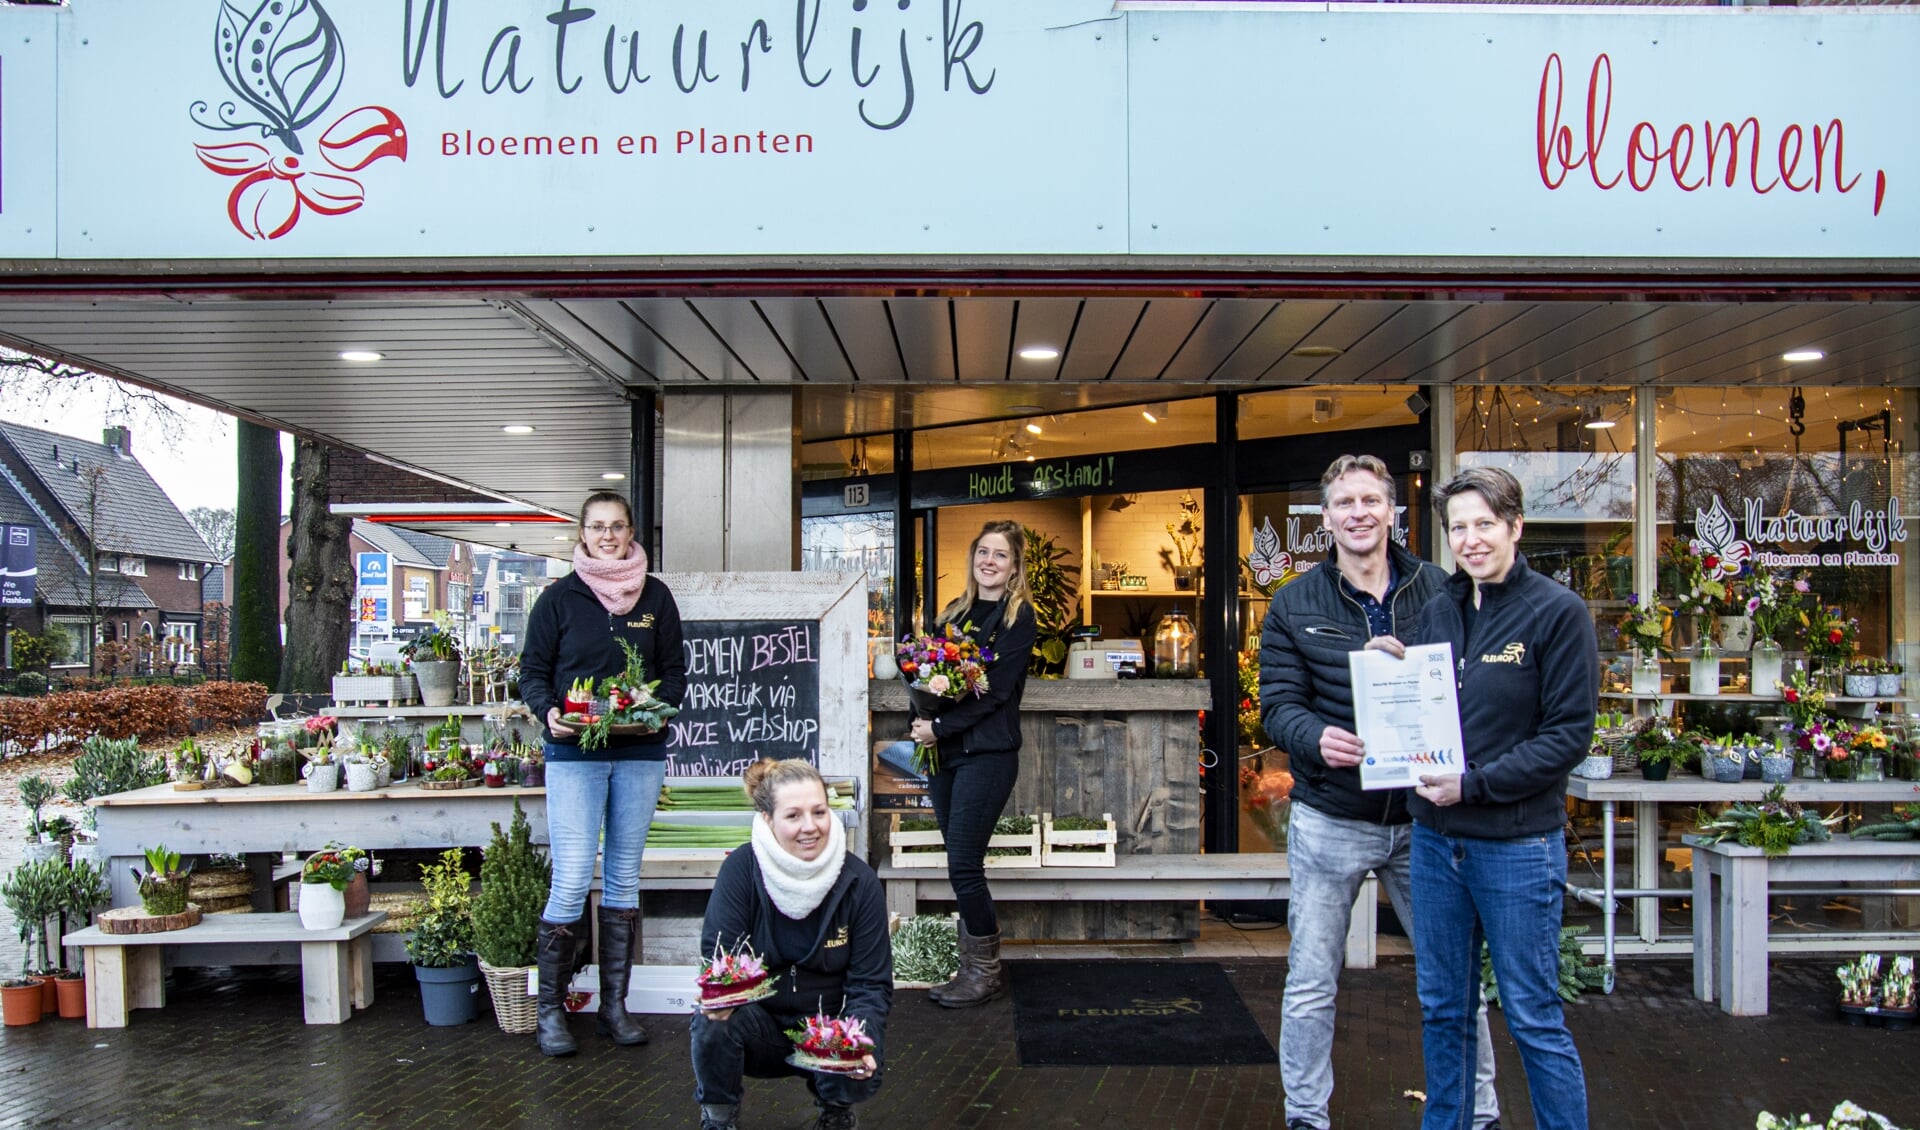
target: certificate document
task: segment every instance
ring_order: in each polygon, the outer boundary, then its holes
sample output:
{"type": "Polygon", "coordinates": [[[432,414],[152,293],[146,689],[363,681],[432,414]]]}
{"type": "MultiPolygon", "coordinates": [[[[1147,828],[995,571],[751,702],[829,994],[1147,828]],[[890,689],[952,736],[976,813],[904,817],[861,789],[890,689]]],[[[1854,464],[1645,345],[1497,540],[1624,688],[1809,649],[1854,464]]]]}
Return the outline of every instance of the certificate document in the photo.
{"type": "Polygon", "coordinates": [[[1407,647],[1404,660],[1378,650],[1356,650],[1349,655],[1357,733],[1366,748],[1360,771],[1363,790],[1416,786],[1421,776],[1462,775],[1465,763],[1454,676],[1454,659],[1450,643],[1407,647]]]}

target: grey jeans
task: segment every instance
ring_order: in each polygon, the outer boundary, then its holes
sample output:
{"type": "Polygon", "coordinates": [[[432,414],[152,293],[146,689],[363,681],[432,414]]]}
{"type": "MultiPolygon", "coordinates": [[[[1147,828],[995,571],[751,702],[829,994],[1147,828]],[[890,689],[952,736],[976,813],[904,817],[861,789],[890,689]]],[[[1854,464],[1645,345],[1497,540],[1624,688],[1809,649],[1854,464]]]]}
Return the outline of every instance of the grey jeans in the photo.
{"type": "MultiPolygon", "coordinates": [[[[1353,905],[1367,871],[1372,870],[1385,885],[1396,912],[1411,938],[1414,912],[1410,879],[1411,825],[1390,826],[1326,815],[1304,804],[1294,804],[1287,838],[1291,883],[1288,922],[1290,936],[1279,1054],[1287,1120],[1302,1120],[1319,1129],[1330,1126],[1328,1108],[1333,1088],[1332,1053],[1337,990],[1353,905]]],[[[1474,1126],[1481,1129],[1498,1117],[1492,1051],[1484,1002],[1477,1016],[1478,1045],[1474,1126]]]]}

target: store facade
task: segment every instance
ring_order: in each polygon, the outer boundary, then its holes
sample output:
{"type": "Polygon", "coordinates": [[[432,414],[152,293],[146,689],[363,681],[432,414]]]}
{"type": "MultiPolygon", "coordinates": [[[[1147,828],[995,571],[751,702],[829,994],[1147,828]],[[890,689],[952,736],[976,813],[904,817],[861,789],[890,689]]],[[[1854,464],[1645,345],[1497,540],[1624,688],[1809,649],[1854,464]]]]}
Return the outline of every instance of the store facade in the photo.
{"type": "MultiPolygon", "coordinates": [[[[1474,11],[1098,0],[584,5],[568,0],[294,5],[202,3],[193,17],[129,0],[95,0],[65,11],[0,11],[0,333],[15,346],[131,378],[491,493],[544,519],[570,513],[586,489],[627,483],[669,569],[862,568],[873,578],[872,634],[887,637],[954,594],[960,549],[986,516],[1018,516],[1060,550],[1072,620],[1151,645],[1168,612],[1193,621],[1213,705],[1203,743],[1220,766],[1240,747],[1236,669],[1274,580],[1324,560],[1317,478],[1333,455],[1367,450],[1394,468],[1408,545],[1441,558],[1425,494],[1456,466],[1506,465],[1529,486],[1528,552],[1591,601],[1606,653],[1627,594],[1657,591],[1662,540],[1704,536],[1809,574],[1822,599],[1855,610],[1863,654],[1906,661],[1916,585],[1905,551],[1914,387],[1920,384],[1920,167],[1901,108],[1920,25],[1903,9],[1474,11]],[[55,91],[56,114],[34,111],[30,91],[55,91]]],[[[1212,769],[1206,785],[1208,847],[1237,845],[1236,775],[1212,769]]],[[[439,531],[491,542],[493,520],[439,531]]]]}

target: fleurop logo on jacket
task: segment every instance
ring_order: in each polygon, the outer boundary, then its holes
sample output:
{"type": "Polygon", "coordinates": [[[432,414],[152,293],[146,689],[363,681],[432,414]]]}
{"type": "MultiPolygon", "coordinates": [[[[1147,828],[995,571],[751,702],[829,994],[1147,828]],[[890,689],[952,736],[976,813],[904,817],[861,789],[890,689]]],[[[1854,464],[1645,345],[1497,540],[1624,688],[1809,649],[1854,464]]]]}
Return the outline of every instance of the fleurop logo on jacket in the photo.
{"type": "Polygon", "coordinates": [[[342,215],[365,204],[364,185],[353,176],[385,157],[407,158],[407,135],[400,117],[385,107],[369,105],[350,110],[313,132],[334,102],[345,76],[345,46],[336,26],[318,0],[224,0],[214,27],[215,56],[221,78],[238,101],[221,100],[216,111],[207,100],[196,100],[188,110],[193,121],[207,130],[227,133],[257,130],[261,140],[194,145],[200,160],[211,172],[237,180],[227,196],[227,214],[234,228],[250,239],[277,239],[293,230],[304,214],[342,215]]]}

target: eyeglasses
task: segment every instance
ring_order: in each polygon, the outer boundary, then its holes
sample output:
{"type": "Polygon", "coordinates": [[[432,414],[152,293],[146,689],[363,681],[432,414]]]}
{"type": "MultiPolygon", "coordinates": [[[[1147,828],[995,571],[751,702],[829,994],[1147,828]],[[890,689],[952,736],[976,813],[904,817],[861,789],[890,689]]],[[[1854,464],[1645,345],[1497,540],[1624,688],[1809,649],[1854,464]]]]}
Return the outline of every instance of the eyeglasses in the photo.
{"type": "Polygon", "coordinates": [[[584,527],[585,532],[596,537],[608,534],[619,535],[626,533],[632,528],[628,523],[621,523],[605,524],[597,523],[588,525],[584,527]]]}

